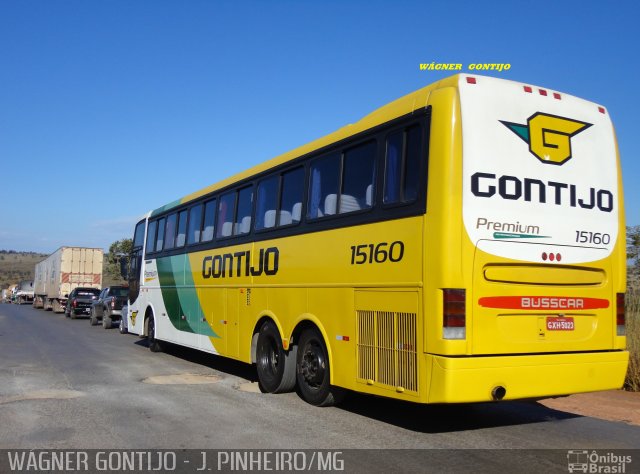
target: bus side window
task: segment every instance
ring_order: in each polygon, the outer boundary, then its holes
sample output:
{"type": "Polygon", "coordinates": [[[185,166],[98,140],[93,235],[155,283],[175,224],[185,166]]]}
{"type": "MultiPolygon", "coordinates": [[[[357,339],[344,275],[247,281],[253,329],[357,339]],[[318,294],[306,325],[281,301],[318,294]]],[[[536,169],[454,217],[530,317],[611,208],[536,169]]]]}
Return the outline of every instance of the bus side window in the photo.
{"type": "Polygon", "coordinates": [[[271,176],[261,181],[258,186],[257,194],[256,217],[256,230],[275,227],[276,223],[276,210],[278,191],[278,186],[279,176],[271,176]]]}
{"type": "Polygon", "coordinates": [[[214,199],[205,203],[203,228],[202,235],[202,241],[204,242],[211,241],[215,235],[214,230],[215,222],[215,218],[217,203],[216,199],[214,199]]]}
{"type": "Polygon", "coordinates": [[[163,248],[165,229],[165,218],[162,218],[157,221],[158,228],[156,242],[155,250],[158,251],[162,250],[163,248]]]}
{"type": "Polygon", "coordinates": [[[167,217],[166,226],[165,236],[164,249],[173,249],[175,245],[176,227],[176,218],[177,216],[175,212],[167,217]]]}
{"type": "Polygon", "coordinates": [[[390,134],[387,139],[385,171],[385,181],[384,200],[385,204],[415,201],[417,197],[420,177],[421,139],[421,127],[417,125],[390,134]]]}
{"type": "Polygon", "coordinates": [[[373,141],[346,151],[344,157],[342,191],[339,202],[339,213],[346,213],[368,208],[372,206],[373,187],[376,150],[376,142],[373,141]]]}
{"type": "Polygon", "coordinates": [[[179,211],[178,217],[178,221],[176,243],[177,248],[185,246],[186,238],[187,216],[187,210],[179,211]]]}
{"type": "Polygon", "coordinates": [[[244,234],[249,233],[251,228],[253,196],[253,191],[252,187],[246,187],[238,191],[236,226],[234,226],[234,235],[244,234]]]}
{"type": "Polygon", "coordinates": [[[147,234],[146,247],[146,253],[154,252],[155,248],[154,246],[155,242],[157,225],[157,220],[149,223],[147,234]]]}
{"type": "Polygon", "coordinates": [[[217,237],[227,237],[233,234],[236,192],[232,191],[220,197],[218,209],[218,222],[217,237]]]}
{"type": "Polygon", "coordinates": [[[279,226],[298,223],[301,218],[302,201],[304,189],[304,169],[300,167],[282,174],[282,185],[279,226]]]}
{"type": "Polygon", "coordinates": [[[340,153],[333,153],[329,155],[316,160],[312,163],[310,173],[310,185],[308,211],[308,219],[315,219],[327,215],[332,215],[336,213],[338,186],[340,166],[340,153]]]}
{"type": "Polygon", "coordinates": [[[187,244],[192,244],[200,242],[201,231],[202,217],[202,204],[198,204],[190,209],[189,214],[189,221],[187,237],[187,244]]]}

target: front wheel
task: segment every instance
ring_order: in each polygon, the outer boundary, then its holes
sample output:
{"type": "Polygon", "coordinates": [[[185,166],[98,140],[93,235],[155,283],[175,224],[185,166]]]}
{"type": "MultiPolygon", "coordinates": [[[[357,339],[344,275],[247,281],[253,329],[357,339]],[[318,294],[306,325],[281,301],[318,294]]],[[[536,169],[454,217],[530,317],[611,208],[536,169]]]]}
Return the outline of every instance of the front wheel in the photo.
{"type": "Polygon", "coordinates": [[[148,322],[148,345],[151,352],[162,352],[163,348],[162,342],[155,338],[155,321],[153,315],[151,315],[148,322]]]}
{"type": "Polygon", "coordinates": [[[316,328],[308,328],[302,333],[298,347],[296,370],[297,382],[300,394],[305,401],[316,406],[330,406],[340,402],[345,394],[342,390],[330,385],[330,368],[327,350],[322,336],[316,328]]]}
{"type": "Polygon", "coordinates": [[[258,337],[256,352],[256,362],[258,377],[261,389],[266,392],[273,393],[282,393],[291,391],[295,387],[296,379],[295,367],[296,355],[295,346],[293,350],[288,352],[284,350],[279,332],[275,324],[271,321],[267,321],[261,326],[258,337]]]}
{"type": "Polygon", "coordinates": [[[125,334],[128,332],[124,322],[124,317],[122,317],[119,324],[119,330],[120,334],[125,334]]]}

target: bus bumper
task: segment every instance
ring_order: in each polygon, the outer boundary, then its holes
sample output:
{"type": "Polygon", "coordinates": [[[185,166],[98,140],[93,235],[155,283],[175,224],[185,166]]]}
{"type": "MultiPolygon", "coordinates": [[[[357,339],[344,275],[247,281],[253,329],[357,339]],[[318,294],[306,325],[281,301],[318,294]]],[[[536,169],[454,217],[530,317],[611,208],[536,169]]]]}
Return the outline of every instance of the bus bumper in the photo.
{"type": "Polygon", "coordinates": [[[500,387],[504,388],[504,400],[539,398],[621,388],[624,382],[629,358],[629,351],[613,351],[563,354],[487,356],[479,357],[449,357],[427,354],[432,371],[428,396],[428,403],[458,403],[491,401],[496,399],[496,393],[501,394],[500,387]]]}

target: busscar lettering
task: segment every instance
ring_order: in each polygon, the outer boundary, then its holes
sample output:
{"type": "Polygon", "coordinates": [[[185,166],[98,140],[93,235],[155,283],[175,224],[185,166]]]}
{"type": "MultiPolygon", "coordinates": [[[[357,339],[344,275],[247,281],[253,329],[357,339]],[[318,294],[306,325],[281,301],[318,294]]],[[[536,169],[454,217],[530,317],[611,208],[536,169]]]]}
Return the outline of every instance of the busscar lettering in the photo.
{"type": "Polygon", "coordinates": [[[277,247],[271,247],[259,250],[256,264],[252,265],[251,250],[228,253],[219,255],[205,256],[202,262],[202,276],[204,279],[215,278],[227,278],[249,276],[259,276],[263,275],[272,276],[277,274],[279,267],[279,251],[277,247]]]}
{"type": "Polygon", "coordinates": [[[544,297],[523,297],[521,300],[521,307],[524,309],[535,309],[539,308],[544,309],[584,309],[584,300],[581,298],[566,298],[544,297]]]}
{"type": "Polygon", "coordinates": [[[498,196],[506,200],[523,200],[527,202],[537,202],[543,204],[552,204],[560,206],[568,205],[572,207],[590,210],[596,209],[602,212],[612,213],[614,206],[614,197],[612,191],[591,187],[587,190],[580,189],[577,185],[552,181],[544,182],[538,179],[517,177],[508,175],[498,176],[494,173],[476,172],[471,177],[471,191],[476,197],[491,198],[498,196]]]}

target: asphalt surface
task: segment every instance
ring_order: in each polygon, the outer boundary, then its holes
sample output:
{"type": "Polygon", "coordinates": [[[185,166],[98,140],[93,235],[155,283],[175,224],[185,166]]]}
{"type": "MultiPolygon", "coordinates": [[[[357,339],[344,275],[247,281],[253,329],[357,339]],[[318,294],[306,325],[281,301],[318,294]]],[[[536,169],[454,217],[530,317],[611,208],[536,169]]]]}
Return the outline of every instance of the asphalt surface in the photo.
{"type": "MultiPolygon", "coordinates": [[[[145,449],[278,450],[338,450],[345,455],[344,471],[386,472],[390,469],[412,473],[428,464],[434,470],[492,472],[502,469],[516,469],[520,472],[538,472],[548,457],[544,472],[567,472],[567,450],[640,450],[640,427],[596,419],[553,410],[535,402],[507,402],[451,406],[421,406],[352,393],[340,407],[318,408],[306,404],[295,393],[276,395],[258,393],[254,367],[179,347],[171,347],[164,353],[150,353],[145,341],[133,335],[120,335],[117,329],[105,330],[101,326],[91,327],[87,319],[71,320],[60,315],[24,306],[1,304],[0,309],[0,449],[98,449],[141,450],[145,449]]],[[[634,451],[635,466],[640,465],[640,451],[634,451]]]]}

